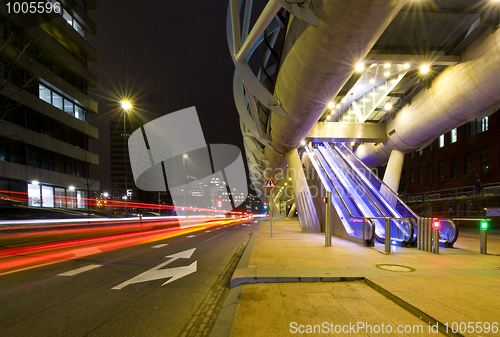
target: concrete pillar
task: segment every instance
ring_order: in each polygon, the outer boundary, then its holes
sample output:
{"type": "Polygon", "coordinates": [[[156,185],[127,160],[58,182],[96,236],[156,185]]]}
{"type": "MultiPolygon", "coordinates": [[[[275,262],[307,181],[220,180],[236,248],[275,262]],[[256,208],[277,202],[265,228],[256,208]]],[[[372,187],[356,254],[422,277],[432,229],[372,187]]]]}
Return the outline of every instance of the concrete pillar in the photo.
{"type": "Polygon", "coordinates": [[[316,232],[318,229],[318,221],[312,198],[297,149],[294,149],[287,153],[286,156],[289,168],[288,170],[288,174],[291,179],[294,191],[294,197],[297,203],[299,219],[302,229],[312,232],[316,232]]]}
{"type": "MultiPolygon", "coordinates": [[[[390,155],[389,159],[384,176],[383,181],[386,185],[390,187],[393,191],[397,193],[401,176],[404,158],[404,153],[401,151],[393,150],[390,155]]],[[[381,191],[382,195],[394,206],[396,201],[396,199],[392,193],[385,186],[381,186],[381,191]]]]}
{"type": "Polygon", "coordinates": [[[291,207],[287,217],[288,219],[292,219],[294,215],[296,208],[296,203],[294,202],[291,207]]]}

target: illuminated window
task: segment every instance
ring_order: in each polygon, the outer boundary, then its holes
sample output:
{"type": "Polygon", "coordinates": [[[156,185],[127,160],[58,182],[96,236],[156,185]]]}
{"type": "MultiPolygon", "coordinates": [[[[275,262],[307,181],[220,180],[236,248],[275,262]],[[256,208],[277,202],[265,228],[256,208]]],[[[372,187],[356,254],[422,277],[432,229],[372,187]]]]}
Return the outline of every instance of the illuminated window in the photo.
{"type": "Polygon", "coordinates": [[[440,148],[444,147],[445,143],[445,140],[444,135],[441,135],[439,138],[439,148],[440,148]]]}
{"type": "Polygon", "coordinates": [[[481,132],[484,132],[488,130],[488,117],[486,117],[481,120],[481,132]]]}
{"type": "Polygon", "coordinates": [[[451,133],[451,143],[455,143],[457,140],[457,128],[456,128],[452,130],[451,133]]]}

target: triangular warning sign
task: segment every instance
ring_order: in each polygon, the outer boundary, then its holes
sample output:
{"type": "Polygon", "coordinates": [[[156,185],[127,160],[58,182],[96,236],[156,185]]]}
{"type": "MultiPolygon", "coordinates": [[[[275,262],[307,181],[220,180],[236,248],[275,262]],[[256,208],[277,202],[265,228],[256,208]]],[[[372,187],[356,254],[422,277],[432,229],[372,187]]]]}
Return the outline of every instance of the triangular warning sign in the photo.
{"type": "Polygon", "coordinates": [[[265,188],[276,188],[276,185],[273,180],[272,177],[270,177],[266,184],[265,188]]]}

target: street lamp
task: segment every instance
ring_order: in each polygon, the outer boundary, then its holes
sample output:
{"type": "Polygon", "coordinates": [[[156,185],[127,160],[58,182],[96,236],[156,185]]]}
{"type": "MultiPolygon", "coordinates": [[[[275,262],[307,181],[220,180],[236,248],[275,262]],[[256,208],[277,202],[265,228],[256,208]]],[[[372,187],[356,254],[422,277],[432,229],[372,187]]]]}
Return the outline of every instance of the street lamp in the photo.
{"type": "Polygon", "coordinates": [[[121,100],[120,104],[123,110],[123,142],[124,152],[125,184],[125,197],[122,199],[128,199],[128,188],[127,169],[127,156],[126,135],[126,116],[129,110],[131,110],[133,107],[131,102],[127,100],[121,100]]]}
{"type": "MultiPolygon", "coordinates": [[[[185,167],[185,161],[188,157],[188,155],[187,154],[183,154],[183,169],[184,181],[184,185],[188,184],[187,183],[187,179],[185,167]]],[[[183,195],[184,196],[183,205],[184,207],[186,204],[186,187],[183,192],[184,192],[183,195]]]]}

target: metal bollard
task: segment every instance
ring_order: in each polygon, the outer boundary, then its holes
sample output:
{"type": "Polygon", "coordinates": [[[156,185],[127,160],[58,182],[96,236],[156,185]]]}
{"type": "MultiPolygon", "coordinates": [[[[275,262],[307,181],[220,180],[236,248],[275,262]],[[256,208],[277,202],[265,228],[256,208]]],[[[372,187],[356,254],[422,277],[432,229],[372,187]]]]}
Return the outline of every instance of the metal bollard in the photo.
{"type": "Polygon", "coordinates": [[[439,233],[440,223],[438,219],[435,219],[432,224],[433,232],[433,253],[438,254],[439,254],[439,241],[440,237],[439,233]]]}
{"type": "Polygon", "coordinates": [[[487,254],[487,236],[488,222],[487,220],[483,220],[481,223],[480,228],[480,253],[483,254],[487,254]]]}
{"type": "Polygon", "coordinates": [[[385,218],[385,252],[386,254],[390,254],[391,252],[391,227],[390,218],[386,217],[388,218],[385,218]]]}
{"type": "Polygon", "coordinates": [[[331,191],[326,191],[326,196],[325,203],[326,201],[325,216],[325,247],[331,247],[331,191]]]}

